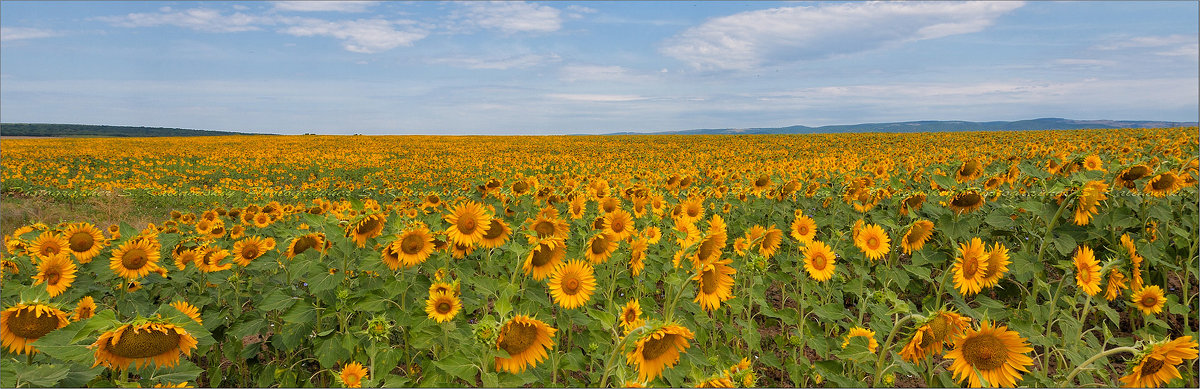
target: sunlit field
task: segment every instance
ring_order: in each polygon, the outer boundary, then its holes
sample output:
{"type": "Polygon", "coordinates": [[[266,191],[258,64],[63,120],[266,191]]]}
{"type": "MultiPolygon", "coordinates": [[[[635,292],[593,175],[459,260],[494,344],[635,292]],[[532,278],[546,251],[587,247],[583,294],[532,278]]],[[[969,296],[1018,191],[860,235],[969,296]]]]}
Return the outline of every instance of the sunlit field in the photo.
{"type": "Polygon", "coordinates": [[[823,135],[510,137],[260,136],[3,140],[3,257],[0,385],[7,387],[195,386],[200,387],[662,387],[895,387],[1026,386],[1030,387],[1197,386],[1198,279],[1197,127],[1160,129],[823,135]]]}

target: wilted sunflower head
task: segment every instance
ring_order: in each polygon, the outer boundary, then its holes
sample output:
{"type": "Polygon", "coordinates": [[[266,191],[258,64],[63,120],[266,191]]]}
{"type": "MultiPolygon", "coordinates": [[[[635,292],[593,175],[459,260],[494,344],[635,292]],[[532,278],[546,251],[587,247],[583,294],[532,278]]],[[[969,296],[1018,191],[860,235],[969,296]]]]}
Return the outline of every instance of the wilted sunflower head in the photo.
{"type": "Polygon", "coordinates": [[[38,352],[30,343],[55,330],[66,326],[69,322],[65,313],[56,307],[45,303],[37,302],[28,303],[22,302],[0,312],[0,343],[11,352],[18,354],[29,354],[38,352]]]}
{"type": "Polygon", "coordinates": [[[179,363],[181,354],[188,357],[197,344],[197,339],[186,330],[162,318],[142,318],[103,333],[90,347],[94,349],[95,362],[93,366],[103,365],[116,370],[124,370],[133,365],[139,368],[151,363],[161,367],[173,367],[179,363]]]}

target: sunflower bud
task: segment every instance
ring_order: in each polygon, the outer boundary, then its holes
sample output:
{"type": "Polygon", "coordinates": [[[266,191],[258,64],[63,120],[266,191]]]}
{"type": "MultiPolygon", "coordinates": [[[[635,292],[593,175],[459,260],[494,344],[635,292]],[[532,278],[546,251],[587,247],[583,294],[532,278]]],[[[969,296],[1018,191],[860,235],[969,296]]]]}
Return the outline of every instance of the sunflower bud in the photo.
{"type": "Polygon", "coordinates": [[[589,351],[589,352],[594,353],[598,351],[599,347],[597,343],[593,342],[591,342],[587,347],[589,351]]]}

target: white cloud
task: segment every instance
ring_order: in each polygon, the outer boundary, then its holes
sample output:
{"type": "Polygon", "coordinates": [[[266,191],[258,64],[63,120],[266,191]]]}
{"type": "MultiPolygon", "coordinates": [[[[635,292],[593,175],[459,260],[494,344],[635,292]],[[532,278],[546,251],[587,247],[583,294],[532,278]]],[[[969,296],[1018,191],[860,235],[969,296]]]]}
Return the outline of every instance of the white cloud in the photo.
{"type": "Polygon", "coordinates": [[[505,33],[532,32],[551,32],[559,30],[562,26],[561,11],[553,7],[520,1],[514,2],[472,2],[462,3],[465,8],[460,12],[456,12],[454,16],[466,27],[498,30],[505,33]]]}
{"type": "Polygon", "coordinates": [[[579,19],[583,18],[585,14],[590,14],[595,13],[598,11],[592,8],[578,5],[570,5],[565,8],[569,12],[565,15],[569,18],[574,19],[579,19]]]}
{"type": "Polygon", "coordinates": [[[1103,67],[1116,65],[1118,62],[1111,60],[1091,59],[1077,58],[1063,58],[1052,61],[1054,63],[1059,65],[1078,66],[1098,66],[1103,67]]]}
{"type": "Polygon", "coordinates": [[[274,9],[282,11],[317,12],[364,12],[371,6],[378,2],[373,1],[276,1],[272,3],[274,9]]]}
{"type": "Polygon", "coordinates": [[[424,38],[429,34],[421,29],[406,27],[398,30],[396,26],[410,26],[410,22],[397,22],[380,19],[366,19],[335,21],[328,21],[319,19],[304,18],[289,20],[291,25],[278,31],[286,34],[303,37],[310,36],[327,36],[342,40],[344,48],[349,51],[363,53],[374,53],[388,50],[400,46],[411,46],[414,42],[424,38]]]}
{"type": "Polygon", "coordinates": [[[201,8],[189,9],[181,11],[174,11],[168,7],[164,7],[157,13],[133,13],[123,16],[107,16],[97,17],[97,19],[122,27],[149,27],[167,25],[208,32],[238,32],[260,30],[259,25],[274,23],[271,18],[246,14],[239,12],[227,15],[218,10],[201,8]]]}
{"type": "Polygon", "coordinates": [[[461,68],[476,69],[493,69],[498,70],[515,69],[522,69],[560,61],[562,59],[556,54],[543,55],[533,54],[526,54],[524,55],[519,55],[495,58],[484,58],[466,57],[444,58],[435,59],[428,62],[435,64],[443,64],[461,68]]]}
{"type": "Polygon", "coordinates": [[[649,98],[637,95],[619,94],[591,94],[569,93],[554,93],[545,95],[547,97],[559,100],[587,102],[626,102],[633,101],[646,100],[649,98]]]}
{"type": "Polygon", "coordinates": [[[661,50],[664,54],[681,60],[701,69],[747,69],[763,65],[818,59],[870,50],[901,43],[980,31],[989,26],[1001,15],[1022,6],[1022,2],[946,2],[920,3],[912,2],[872,2],[868,3],[842,3],[813,6],[785,7],[747,12],[711,19],[700,25],[689,29],[668,40],[661,50]]]}
{"type": "Polygon", "coordinates": [[[6,42],[11,41],[52,37],[64,35],[62,32],[47,29],[23,27],[0,27],[0,41],[6,42]]]}
{"type": "Polygon", "coordinates": [[[567,82],[588,81],[622,82],[629,83],[643,83],[652,81],[656,78],[645,74],[639,74],[627,68],[620,66],[580,65],[567,65],[560,69],[560,79],[567,82]]]}
{"type": "Polygon", "coordinates": [[[1196,44],[1198,40],[1195,36],[1180,35],[1161,36],[1149,36],[1135,37],[1096,46],[1095,49],[1106,50],[1114,50],[1130,48],[1140,48],[1155,47],[1174,46],[1192,44],[1196,44]]]}

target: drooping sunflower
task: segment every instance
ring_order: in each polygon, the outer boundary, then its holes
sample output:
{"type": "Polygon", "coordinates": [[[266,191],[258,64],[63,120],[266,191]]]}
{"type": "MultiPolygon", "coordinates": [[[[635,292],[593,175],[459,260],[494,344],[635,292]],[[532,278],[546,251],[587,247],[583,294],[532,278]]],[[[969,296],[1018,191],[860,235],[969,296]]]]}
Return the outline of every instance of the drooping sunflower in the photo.
{"type": "Polygon", "coordinates": [[[826,281],[832,278],[836,269],[835,261],[836,257],[832,250],[827,244],[818,241],[814,241],[804,249],[804,267],[809,274],[814,280],[821,281],[826,281]]]}
{"type": "Polygon", "coordinates": [[[1158,387],[1163,386],[1175,379],[1182,377],[1176,366],[1180,364],[1185,360],[1198,359],[1197,342],[1192,341],[1190,336],[1184,336],[1173,340],[1159,342],[1147,346],[1128,363],[1128,374],[1118,379],[1128,387],[1158,387]]]}
{"type": "Polygon", "coordinates": [[[596,288],[596,281],[594,275],[594,268],[583,260],[572,260],[558,266],[554,271],[548,284],[548,288],[556,304],[567,309],[571,309],[580,307],[587,303],[596,288]]]}
{"type": "Polygon", "coordinates": [[[1086,246],[1079,246],[1073,258],[1076,272],[1076,279],[1077,285],[1086,293],[1091,296],[1096,295],[1100,290],[1100,283],[1101,279],[1100,272],[1101,268],[1091,248],[1086,246]]]}
{"type": "Polygon", "coordinates": [[[554,347],[553,337],[558,330],[539,320],[523,315],[517,315],[504,324],[500,329],[497,339],[496,348],[505,350],[509,354],[509,358],[495,357],[495,367],[497,371],[503,370],[514,374],[523,372],[527,368],[535,366],[548,356],[547,351],[554,347]]]}
{"type": "Polygon", "coordinates": [[[511,230],[505,221],[500,218],[492,218],[489,223],[486,233],[480,238],[479,245],[485,248],[494,248],[499,247],[508,241],[511,231],[511,230]]]}
{"type": "Polygon", "coordinates": [[[227,250],[218,246],[205,246],[200,250],[199,259],[196,264],[200,271],[208,273],[232,269],[232,263],[220,263],[225,259],[230,257],[231,253],[227,250]]]}
{"type": "Polygon", "coordinates": [[[1172,194],[1181,188],[1181,181],[1175,173],[1170,171],[1166,171],[1153,177],[1147,182],[1143,188],[1143,192],[1159,198],[1172,194]]]}
{"type": "Polygon", "coordinates": [[[782,242],[783,236],[783,232],[773,225],[767,229],[758,244],[757,247],[759,254],[766,258],[771,258],[776,253],[782,242]]]}
{"type": "Polygon", "coordinates": [[[293,259],[294,257],[303,253],[310,249],[314,249],[323,253],[327,246],[326,240],[324,234],[320,233],[310,233],[294,238],[290,243],[284,254],[289,259],[293,259]]]}
{"type": "Polygon", "coordinates": [[[431,293],[426,303],[425,311],[430,319],[435,320],[440,323],[452,320],[459,312],[462,308],[462,304],[458,297],[451,293],[441,292],[431,293]]]}
{"type": "Polygon", "coordinates": [[[174,367],[180,362],[180,355],[189,356],[198,343],[196,338],[183,328],[159,318],[152,319],[139,319],[103,333],[90,347],[94,349],[95,366],[103,365],[116,370],[124,370],[129,368],[131,364],[139,368],[153,362],[157,367],[174,367]]]}
{"type": "Polygon", "coordinates": [[[76,308],[73,312],[72,319],[76,321],[87,319],[93,317],[97,308],[97,307],[92,296],[84,296],[77,304],[76,308]]]}
{"type": "Polygon", "coordinates": [[[64,237],[51,231],[44,231],[33,240],[29,246],[29,253],[35,257],[41,259],[49,258],[58,254],[68,249],[69,244],[64,237]]]}
{"type": "Polygon", "coordinates": [[[606,262],[617,248],[620,242],[612,238],[607,232],[599,232],[590,239],[584,251],[584,255],[591,263],[596,264],[606,262]]]}
{"type": "Polygon", "coordinates": [[[604,219],[604,231],[610,235],[613,239],[618,241],[623,240],[635,232],[633,223],[634,223],[632,215],[623,209],[618,208],[602,216],[604,219]]]}
{"type": "Polygon", "coordinates": [[[200,251],[194,248],[188,248],[180,251],[176,254],[172,255],[175,257],[177,270],[185,270],[187,263],[194,263],[198,264],[200,259],[200,251]]]}
{"type": "Polygon", "coordinates": [[[56,329],[61,328],[69,324],[66,313],[52,306],[40,302],[29,303],[21,302],[12,307],[0,312],[0,343],[11,352],[18,354],[28,354],[37,352],[36,348],[29,344],[56,329]]]}
{"type": "Polygon", "coordinates": [[[864,227],[855,239],[855,243],[858,248],[863,251],[867,258],[874,260],[878,260],[884,257],[888,252],[890,248],[890,239],[880,226],[875,224],[871,224],[864,227]]]}
{"type": "Polygon", "coordinates": [[[464,258],[476,250],[478,246],[459,243],[455,242],[450,245],[450,252],[452,257],[456,259],[460,259],[464,258]]]}
{"type": "Polygon", "coordinates": [[[979,238],[973,238],[969,243],[960,244],[959,253],[952,268],[954,284],[963,296],[971,296],[981,291],[985,283],[984,279],[989,265],[988,258],[985,251],[986,247],[979,238]]]}
{"type": "Polygon", "coordinates": [[[156,242],[149,239],[131,239],[123,244],[113,251],[109,266],[115,274],[128,280],[135,280],[143,277],[158,268],[157,263],[161,257],[156,242]]]}
{"type": "MultiPolygon", "coordinates": [[[[554,237],[564,239],[568,237],[570,229],[568,224],[564,221],[557,217],[557,210],[553,208],[549,208],[545,211],[539,212],[536,218],[526,220],[530,230],[535,233],[538,238],[545,238],[554,237]]],[[[581,196],[576,199],[584,199],[581,196]]]]}
{"type": "Polygon", "coordinates": [[[645,259],[649,244],[645,238],[635,238],[630,245],[630,265],[631,275],[635,277],[639,276],[641,272],[645,267],[645,259]]]}
{"type": "Polygon", "coordinates": [[[619,323],[623,330],[624,334],[628,334],[635,329],[645,324],[645,320],[641,318],[642,311],[640,307],[640,302],[636,299],[632,299],[623,306],[621,315],[619,319],[619,323]]]}
{"type": "Polygon", "coordinates": [[[666,324],[646,333],[637,340],[634,349],[626,354],[627,363],[638,365],[638,380],[642,382],[649,382],[660,376],[665,369],[674,365],[680,360],[680,354],[690,347],[689,341],[695,338],[693,333],[685,327],[675,324],[666,324]]]}
{"type": "Polygon", "coordinates": [[[968,328],[965,333],[954,341],[955,347],[946,354],[946,358],[954,360],[950,368],[959,382],[969,381],[971,387],[983,387],[983,380],[990,387],[1015,387],[1021,376],[1020,372],[1029,372],[1028,367],[1033,365],[1033,360],[1026,354],[1033,351],[1024,337],[1015,331],[1008,330],[1006,326],[994,326],[991,322],[984,320],[978,330],[968,328]]]}
{"type": "Polygon", "coordinates": [[[1107,184],[1103,181],[1091,181],[1084,185],[1079,194],[1073,215],[1073,220],[1074,224],[1082,226],[1088,224],[1093,216],[1098,212],[1097,210],[1099,202],[1107,199],[1106,192],[1109,190],[1107,184]]]}
{"type": "Polygon", "coordinates": [[[261,237],[252,236],[238,241],[233,245],[234,261],[244,267],[249,265],[251,261],[260,257],[266,253],[269,249],[266,241],[261,237]]]}
{"type": "Polygon", "coordinates": [[[1121,186],[1131,191],[1137,191],[1137,186],[1135,181],[1149,175],[1151,173],[1151,169],[1145,165],[1136,165],[1125,169],[1119,173],[1114,181],[1114,186],[1121,186]]]}
{"type": "Polygon", "coordinates": [[[75,223],[68,226],[63,235],[67,240],[67,247],[79,262],[83,264],[89,263],[95,257],[99,254],[104,245],[105,241],[102,231],[89,223],[75,223]]]}
{"type": "Polygon", "coordinates": [[[37,285],[45,282],[47,290],[51,298],[62,294],[72,284],[76,277],[77,268],[75,264],[65,252],[41,260],[38,266],[39,273],[31,277],[36,280],[32,285],[37,285]]]}
{"type": "Polygon", "coordinates": [[[927,196],[923,193],[915,193],[903,199],[900,204],[899,212],[901,216],[907,216],[921,209],[921,208],[927,196]]]}
{"type": "Polygon", "coordinates": [[[550,275],[566,257],[566,243],[560,239],[554,238],[549,238],[538,240],[530,236],[530,244],[537,244],[526,257],[522,268],[525,274],[530,276],[534,281],[541,281],[550,275]]]}
{"type": "Polygon", "coordinates": [[[1105,297],[1107,301],[1113,301],[1118,297],[1122,295],[1122,289],[1129,289],[1125,282],[1125,276],[1117,269],[1112,269],[1106,283],[1106,288],[1105,297]]]}
{"type": "Polygon", "coordinates": [[[450,213],[444,216],[444,220],[452,225],[445,230],[448,238],[453,242],[465,245],[474,245],[479,242],[487,231],[490,225],[491,216],[482,205],[473,201],[468,201],[458,205],[450,211],[450,213]]]}
{"type": "Polygon", "coordinates": [[[170,306],[174,308],[187,316],[198,323],[203,324],[202,318],[200,317],[200,313],[198,308],[191,304],[184,301],[180,300],[171,303],[170,306]]]}
{"type": "Polygon", "coordinates": [[[1156,285],[1151,285],[1143,288],[1132,295],[1131,302],[1135,307],[1147,315],[1153,315],[1162,312],[1166,299],[1161,288],[1156,285]]]}
{"type": "Polygon", "coordinates": [[[346,232],[346,237],[352,237],[357,247],[361,248],[366,246],[366,240],[381,235],[386,223],[386,215],[379,213],[372,213],[365,216],[359,221],[348,226],[346,232]]]}
{"type": "Polygon", "coordinates": [[[914,363],[925,358],[930,355],[940,354],[943,350],[945,345],[951,343],[969,327],[971,319],[950,311],[942,310],[932,315],[919,325],[903,348],[900,354],[904,360],[914,363]]]}
{"type": "Polygon", "coordinates": [[[1009,255],[1009,251],[1005,246],[996,241],[991,250],[986,251],[986,260],[988,265],[983,272],[983,287],[992,287],[996,286],[1008,270],[1008,265],[1011,263],[1009,255]]]}
{"type": "Polygon", "coordinates": [[[979,209],[985,202],[983,197],[974,190],[968,190],[954,195],[946,206],[956,213],[961,215],[979,209]]]}
{"type": "Polygon", "coordinates": [[[901,246],[904,253],[911,255],[913,251],[920,250],[932,235],[934,225],[931,221],[925,220],[919,220],[910,227],[901,240],[901,246]]]}
{"type": "Polygon", "coordinates": [[[812,242],[815,236],[816,228],[815,221],[810,217],[803,215],[797,215],[790,228],[790,236],[797,241],[806,245],[812,242]]]}
{"type": "Polygon", "coordinates": [[[357,362],[352,362],[345,365],[339,373],[338,378],[345,388],[361,388],[363,381],[368,379],[368,370],[361,364],[357,362]]]}
{"type": "Polygon", "coordinates": [[[875,337],[876,335],[875,331],[860,327],[854,327],[845,335],[842,347],[844,348],[849,346],[852,337],[865,337],[868,341],[868,350],[874,354],[878,346],[878,343],[875,337]]]}
{"type": "Polygon", "coordinates": [[[980,161],[976,160],[970,160],[964,162],[956,172],[955,175],[956,181],[960,183],[973,180],[981,176],[983,172],[983,167],[980,161]]]}
{"type": "Polygon", "coordinates": [[[729,259],[719,260],[704,262],[693,279],[699,283],[695,300],[705,311],[714,311],[718,309],[721,303],[733,298],[732,289],[734,282],[732,275],[736,273],[735,269],[727,265],[733,261],[729,259]]]}

